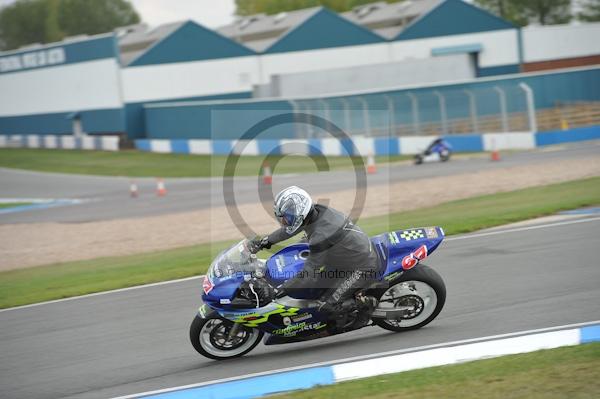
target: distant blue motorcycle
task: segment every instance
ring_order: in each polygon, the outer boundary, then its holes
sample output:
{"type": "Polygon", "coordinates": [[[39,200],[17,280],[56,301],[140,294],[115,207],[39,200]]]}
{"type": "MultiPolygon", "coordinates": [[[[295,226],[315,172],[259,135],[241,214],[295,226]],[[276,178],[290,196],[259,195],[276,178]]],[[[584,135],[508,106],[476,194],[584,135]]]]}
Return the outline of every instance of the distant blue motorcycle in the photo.
{"type": "MultiPolygon", "coordinates": [[[[328,314],[317,310],[322,303],[316,300],[285,297],[270,301],[271,295],[262,295],[264,290],[272,290],[301,271],[309,254],[308,243],[299,243],[286,247],[266,260],[259,259],[249,251],[248,241],[243,240],[218,255],[209,268],[203,283],[203,303],[189,328],[192,346],[201,354],[209,358],[219,360],[242,356],[252,350],[266,333],[265,344],[270,345],[305,341],[347,332],[348,330],[339,331],[336,323],[331,320],[328,314]]],[[[386,233],[370,238],[378,255],[382,271],[365,293],[379,299],[378,307],[371,316],[371,324],[396,332],[420,328],[431,322],[441,311],[446,299],[446,287],[439,274],[421,262],[439,246],[445,237],[441,227],[426,227],[386,233]]],[[[350,319],[357,316],[357,309],[348,313],[350,319]]]]}
{"type": "Polygon", "coordinates": [[[427,161],[438,161],[445,162],[449,160],[451,156],[452,152],[452,147],[445,139],[439,138],[432,142],[424,152],[419,154],[415,155],[415,164],[419,165],[427,161]]]}

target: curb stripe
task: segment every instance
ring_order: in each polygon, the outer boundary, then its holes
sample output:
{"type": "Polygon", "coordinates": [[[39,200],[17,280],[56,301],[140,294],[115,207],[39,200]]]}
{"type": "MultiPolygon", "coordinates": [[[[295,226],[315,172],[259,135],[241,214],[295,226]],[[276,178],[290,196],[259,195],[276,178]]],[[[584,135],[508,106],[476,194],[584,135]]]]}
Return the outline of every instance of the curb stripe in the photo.
{"type": "Polygon", "coordinates": [[[470,361],[512,354],[525,353],[543,349],[549,349],[600,341],[600,321],[588,322],[465,340],[405,349],[353,358],[270,371],[248,375],[153,391],[118,397],[113,399],[151,398],[170,399],[212,398],[241,399],[249,399],[275,393],[314,387],[318,385],[328,385],[339,382],[429,367],[470,361]]]}
{"type": "Polygon", "coordinates": [[[584,327],[580,329],[581,333],[581,343],[587,343],[600,341],[600,325],[596,325],[594,326],[584,327]]]}
{"type": "MultiPolygon", "coordinates": [[[[0,135],[3,139],[0,139],[0,148],[14,148],[19,147],[23,148],[74,149],[88,150],[119,151],[119,136],[91,136],[75,137],[71,135],[16,135],[4,136],[0,135]]],[[[142,150],[152,151],[150,144],[153,140],[146,140],[146,143],[136,141],[136,146],[140,146],[142,150]]]]}
{"type": "Polygon", "coordinates": [[[211,398],[228,399],[251,398],[293,390],[308,389],[320,385],[330,385],[335,382],[333,372],[331,367],[319,367],[306,369],[271,375],[256,377],[246,380],[233,381],[215,385],[211,385],[180,391],[176,391],[161,393],[156,395],[142,396],[147,398],[164,399],[211,398]]]}
{"type": "MultiPolygon", "coordinates": [[[[321,152],[328,156],[338,156],[359,155],[366,156],[371,152],[375,155],[412,155],[423,151],[436,136],[413,137],[409,136],[401,137],[357,137],[339,140],[330,137],[319,139],[259,139],[250,141],[257,149],[257,155],[266,155],[274,148],[281,147],[283,143],[295,142],[304,144],[308,143],[310,147],[309,154],[315,155],[321,152]],[[354,154],[354,148],[358,149],[361,154],[354,154]]],[[[561,143],[600,139],[600,125],[583,128],[578,128],[565,131],[543,132],[534,133],[530,132],[517,132],[474,134],[456,134],[445,136],[455,152],[473,152],[515,149],[533,149],[539,147],[561,143]]],[[[139,139],[135,141],[137,149],[144,151],[155,151],[153,143],[161,143],[161,152],[165,152],[165,143],[180,143],[171,152],[180,152],[185,147],[182,142],[189,142],[194,140],[139,139]]],[[[229,140],[212,140],[211,154],[227,155],[233,150],[229,140]]],[[[283,149],[281,153],[286,155],[294,153],[283,149]]],[[[186,153],[190,152],[188,143],[186,153]]]]}

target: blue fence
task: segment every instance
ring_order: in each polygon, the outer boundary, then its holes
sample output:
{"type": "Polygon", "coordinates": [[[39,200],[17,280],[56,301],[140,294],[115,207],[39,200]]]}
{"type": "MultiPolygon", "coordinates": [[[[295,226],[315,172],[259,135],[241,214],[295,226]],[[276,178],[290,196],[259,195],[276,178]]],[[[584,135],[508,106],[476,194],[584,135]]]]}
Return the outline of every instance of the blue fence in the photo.
{"type": "MultiPolygon", "coordinates": [[[[364,133],[368,119],[373,128],[385,131],[392,122],[397,125],[413,125],[417,119],[420,124],[440,123],[443,117],[440,106],[440,94],[446,102],[446,119],[470,118],[471,112],[468,91],[475,96],[478,117],[500,114],[501,108],[497,87],[506,94],[506,112],[526,112],[526,100],[524,92],[518,85],[523,82],[534,90],[536,109],[551,108],[562,102],[589,101],[600,101],[600,68],[550,73],[517,75],[511,77],[480,80],[464,83],[433,87],[398,90],[323,99],[306,99],[296,102],[295,107],[289,102],[281,100],[269,101],[236,101],[195,102],[171,104],[156,104],[145,107],[146,137],[150,139],[238,139],[252,126],[260,121],[285,111],[305,111],[324,117],[345,130],[364,133]],[[411,96],[416,99],[419,109],[418,119],[414,118],[411,96]],[[365,103],[368,107],[368,115],[362,111],[365,103]],[[352,109],[348,117],[347,108],[352,109]],[[389,112],[391,103],[393,112],[389,112]]],[[[261,133],[260,139],[279,139],[298,137],[297,125],[287,124],[272,127],[261,133]]],[[[312,137],[323,137],[325,132],[318,132],[312,137]]],[[[478,130],[468,133],[486,133],[478,130]]]]}

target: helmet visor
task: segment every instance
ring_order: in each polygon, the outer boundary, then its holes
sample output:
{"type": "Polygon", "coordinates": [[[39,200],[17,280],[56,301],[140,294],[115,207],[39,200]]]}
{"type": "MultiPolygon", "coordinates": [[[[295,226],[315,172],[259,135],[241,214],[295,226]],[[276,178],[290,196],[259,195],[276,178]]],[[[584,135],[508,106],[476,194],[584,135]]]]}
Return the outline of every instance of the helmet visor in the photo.
{"type": "Polygon", "coordinates": [[[279,208],[275,210],[275,215],[278,221],[282,227],[285,227],[287,233],[290,234],[294,232],[299,228],[302,223],[303,219],[301,212],[294,200],[290,198],[283,204],[279,208]]]}
{"type": "Polygon", "coordinates": [[[282,226],[292,226],[294,223],[298,213],[296,209],[296,206],[293,200],[290,199],[284,203],[280,208],[275,210],[275,215],[282,226]]]}

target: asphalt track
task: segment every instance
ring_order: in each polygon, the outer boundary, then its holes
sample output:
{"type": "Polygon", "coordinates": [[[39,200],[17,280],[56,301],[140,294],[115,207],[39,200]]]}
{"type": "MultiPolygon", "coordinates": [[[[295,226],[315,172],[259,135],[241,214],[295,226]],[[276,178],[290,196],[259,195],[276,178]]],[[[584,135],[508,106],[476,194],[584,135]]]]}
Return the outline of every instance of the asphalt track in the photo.
{"type": "MultiPolygon", "coordinates": [[[[168,196],[160,198],[155,195],[155,179],[136,179],[140,192],[140,197],[136,199],[129,198],[130,179],[125,177],[107,177],[43,173],[6,169],[0,169],[0,198],[68,198],[85,200],[81,204],[0,215],[0,223],[64,222],[73,223],[123,218],[140,217],[188,211],[223,205],[223,181],[218,178],[182,179],[166,179],[168,196]]],[[[448,163],[434,163],[417,166],[406,164],[387,166],[381,165],[377,174],[368,176],[367,186],[391,183],[398,181],[461,174],[478,171],[585,157],[599,155],[600,142],[596,141],[527,152],[505,153],[501,162],[492,162],[486,157],[454,160],[448,163]]],[[[300,185],[316,195],[356,187],[356,178],[353,171],[335,171],[327,173],[275,176],[272,190],[276,191],[291,184],[300,185]]],[[[258,202],[258,178],[235,178],[235,199],[241,203],[258,202]]]]}
{"type": "Polygon", "coordinates": [[[306,343],[266,347],[261,344],[244,358],[220,362],[210,361],[195,353],[188,340],[188,328],[200,301],[201,281],[193,280],[129,290],[0,312],[0,398],[105,398],[302,365],[406,348],[600,319],[600,269],[598,265],[598,237],[600,233],[600,218],[590,215],[546,227],[495,232],[491,234],[451,237],[426,262],[440,272],[447,284],[448,298],[445,309],[433,323],[420,330],[399,334],[387,332],[376,327],[369,327],[356,332],[306,343]]]}

